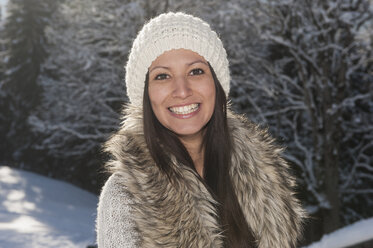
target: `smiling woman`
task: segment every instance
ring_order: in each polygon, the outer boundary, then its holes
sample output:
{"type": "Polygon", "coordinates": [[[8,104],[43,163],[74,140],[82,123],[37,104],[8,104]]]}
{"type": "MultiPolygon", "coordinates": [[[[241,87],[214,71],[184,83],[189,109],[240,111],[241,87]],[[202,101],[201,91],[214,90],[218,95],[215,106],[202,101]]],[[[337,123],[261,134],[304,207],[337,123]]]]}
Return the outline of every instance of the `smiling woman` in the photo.
{"type": "Polygon", "coordinates": [[[213,78],[207,62],[204,58],[192,51],[183,49],[178,49],[165,52],[156,59],[149,68],[149,76],[148,89],[151,105],[155,115],[162,125],[172,131],[181,136],[197,135],[202,142],[202,135],[201,131],[210,119],[213,113],[215,102],[215,87],[213,78]]]}
{"type": "Polygon", "coordinates": [[[275,146],[268,134],[246,119],[231,112],[227,106],[230,76],[226,52],[219,38],[207,23],[198,18],[182,13],[166,13],[153,19],[143,27],[134,42],[126,67],[126,86],[130,102],[125,108],[125,119],[121,128],[106,144],[106,151],[112,154],[113,159],[107,163],[107,169],[112,174],[101,191],[97,220],[98,248],[119,247],[261,247],[295,247],[301,228],[303,211],[293,193],[294,181],[288,172],[288,166],[281,157],[281,149],[275,146]]]}

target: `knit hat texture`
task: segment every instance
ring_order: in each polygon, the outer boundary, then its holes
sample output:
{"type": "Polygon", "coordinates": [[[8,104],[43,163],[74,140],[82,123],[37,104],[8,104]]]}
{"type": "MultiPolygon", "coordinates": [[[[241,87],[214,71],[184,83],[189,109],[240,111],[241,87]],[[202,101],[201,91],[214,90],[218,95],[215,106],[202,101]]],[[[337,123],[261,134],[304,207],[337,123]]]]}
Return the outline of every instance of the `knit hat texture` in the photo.
{"type": "Polygon", "coordinates": [[[230,78],[228,61],[226,52],[221,41],[215,32],[211,30],[210,25],[199,18],[183,13],[174,13],[170,12],[157,16],[145,24],[134,41],[131,49],[126,67],[126,77],[125,77],[127,92],[130,102],[138,106],[142,106],[144,88],[146,75],[151,64],[157,57],[170,50],[184,48],[196,52],[207,60],[214,70],[227,96],[228,95],[230,78]]]}

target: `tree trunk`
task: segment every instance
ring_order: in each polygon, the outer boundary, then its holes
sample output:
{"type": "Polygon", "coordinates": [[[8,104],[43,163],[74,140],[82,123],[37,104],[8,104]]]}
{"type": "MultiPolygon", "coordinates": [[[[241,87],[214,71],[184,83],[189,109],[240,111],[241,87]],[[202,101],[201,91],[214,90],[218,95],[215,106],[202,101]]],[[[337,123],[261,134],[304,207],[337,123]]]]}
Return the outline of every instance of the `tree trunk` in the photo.
{"type": "MultiPolygon", "coordinates": [[[[326,110],[330,108],[326,108],[324,114],[324,144],[322,164],[325,173],[324,178],[324,190],[326,198],[330,205],[330,209],[323,209],[322,216],[323,214],[323,225],[324,233],[329,233],[339,228],[340,226],[340,210],[339,187],[339,160],[338,155],[340,139],[340,128],[337,124],[336,115],[328,115],[326,110]]],[[[326,106],[330,106],[328,103],[326,106]]]]}

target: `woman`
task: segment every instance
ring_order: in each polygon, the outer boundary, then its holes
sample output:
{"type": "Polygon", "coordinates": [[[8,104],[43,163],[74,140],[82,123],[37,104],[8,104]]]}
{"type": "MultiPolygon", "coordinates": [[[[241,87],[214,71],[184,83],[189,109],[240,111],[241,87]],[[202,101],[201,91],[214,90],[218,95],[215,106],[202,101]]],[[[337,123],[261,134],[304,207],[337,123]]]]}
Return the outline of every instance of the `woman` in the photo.
{"type": "Polygon", "coordinates": [[[281,149],[275,146],[267,133],[241,116],[233,114],[227,107],[230,77],[226,52],[216,33],[201,19],[181,13],[166,13],[153,19],[143,27],[133,44],[126,67],[126,86],[130,102],[124,112],[125,119],[121,128],[106,144],[106,151],[112,154],[113,159],[106,166],[112,174],[102,189],[98,209],[97,224],[98,248],[120,247],[295,247],[300,230],[303,212],[293,193],[294,182],[288,171],[288,166],[280,156],[281,149]]]}

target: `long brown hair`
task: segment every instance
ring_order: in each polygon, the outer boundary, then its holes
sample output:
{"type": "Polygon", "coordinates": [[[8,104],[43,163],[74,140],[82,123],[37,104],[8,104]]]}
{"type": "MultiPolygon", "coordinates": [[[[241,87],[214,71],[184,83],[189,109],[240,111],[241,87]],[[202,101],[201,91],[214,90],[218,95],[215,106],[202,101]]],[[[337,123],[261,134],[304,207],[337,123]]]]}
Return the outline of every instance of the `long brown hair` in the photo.
{"type": "MultiPolygon", "coordinates": [[[[219,220],[223,230],[225,247],[240,248],[254,247],[254,238],[247,224],[235,194],[229,173],[231,163],[232,141],[227,122],[227,102],[225,93],[213,69],[209,64],[210,69],[213,77],[216,91],[215,105],[213,115],[205,127],[205,134],[203,140],[203,144],[205,149],[204,160],[204,178],[198,177],[206,186],[219,204],[217,207],[220,219],[219,220]]],[[[171,181],[177,180],[178,175],[174,172],[169,164],[169,154],[174,155],[178,162],[193,169],[197,174],[193,161],[186,148],[179,139],[176,134],[164,127],[157,119],[152,109],[148,92],[149,76],[147,73],[145,82],[143,102],[143,115],[144,135],[149,151],[157,166],[169,177],[171,181]]]]}

